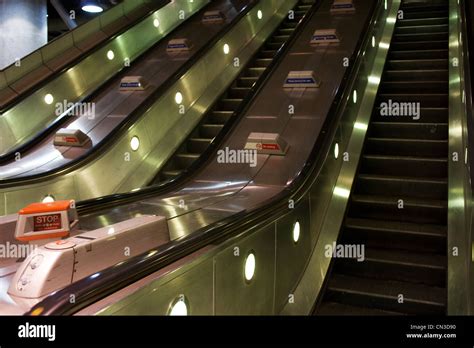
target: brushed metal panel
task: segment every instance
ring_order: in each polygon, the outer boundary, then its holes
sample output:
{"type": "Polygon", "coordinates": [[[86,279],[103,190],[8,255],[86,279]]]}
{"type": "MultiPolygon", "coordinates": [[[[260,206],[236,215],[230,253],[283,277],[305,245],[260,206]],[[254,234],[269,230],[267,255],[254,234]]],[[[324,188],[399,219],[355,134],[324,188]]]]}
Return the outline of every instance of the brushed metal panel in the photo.
{"type": "Polygon", "coordinates": [[[280,219],[276,223],[276,268],[275,291],[275,312],[279,313],[285,304],[291,304],[294,289],[304,271],[309,256],[312,249],[310,234],[309,200],[308,199],[298,204],[293,211],[280,219]],[[300,222],[300,237],[296,244],[293,239],[293,227],[296,222],[300,222]]]}
{"type": "Polygon", "coordinates": [[[274,313],[274,293],[275,271],[275,225],[271,224],[253,235],[244,239],[239,239],[237,244],[228,247],[218,253],[215,257],[215,315],[266,315],[274,313]],[[244,274],[244,268],[246,257],[251,252],[255,253],[256,265],[254,278],[249,282],[246,281],[244,274]],[[235,256],[235,248],[239,248],[239,256],[235,256]]]}
{"type": "Polygon", "coordinates": [[[168,315],[172,303],[181,295],[185,296],[188,306],[188,315],[213,315],[213,259],[208,259],[185,272],[180,272],[176,276],[172,273],[156,279],[132,294],[121,301],[110,306],[99,313],[101,315],[168,315]]]}

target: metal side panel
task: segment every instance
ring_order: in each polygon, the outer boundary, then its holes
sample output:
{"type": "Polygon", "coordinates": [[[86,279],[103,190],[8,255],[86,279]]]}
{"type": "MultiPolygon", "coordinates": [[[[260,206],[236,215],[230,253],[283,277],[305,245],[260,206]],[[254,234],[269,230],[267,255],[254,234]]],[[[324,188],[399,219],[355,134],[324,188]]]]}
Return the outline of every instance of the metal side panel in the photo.
{"type": "Polygon", "coordinates": [[[469,173],[468,150],[468,132],[473,132],[472,128],[468,130],[466,103],[465,66],[466,66],[463,41],[468,39],[463,29],[462,7],[457,0],[450,0],[449,25],[449,56],[450,60],[449,69],[449,144],[448,179],[448,273],[448,299],[447,303],[449,315],[472,315],[473,292],[472,275],[474,256],[474,247],[472,243],[472,227],[471,223],[472,205],[473,200],[469,173]]]}

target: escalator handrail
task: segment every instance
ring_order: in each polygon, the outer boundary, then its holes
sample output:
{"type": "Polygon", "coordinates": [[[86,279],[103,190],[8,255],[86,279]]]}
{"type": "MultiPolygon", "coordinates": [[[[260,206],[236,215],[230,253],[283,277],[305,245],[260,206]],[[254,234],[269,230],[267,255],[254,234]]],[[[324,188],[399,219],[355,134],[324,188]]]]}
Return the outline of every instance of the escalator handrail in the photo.
{"type": "MultiPolygon", "coordinates": [[[[241,19],[257,4],[259,0],[250,0],[249,4],[243,7],[241,11],[228,25],[225,29],[219,32],[216,36],[197,51],[192,58],[185,63],[149,96],[129,115],[124,120],[119,126],[114,128],[107,136],[107,137],[96,145],[89,151],[77,158],[60,167],[41,173],[25,177],[18,177],[6,179],[0,181],[0,189],[5,189],[13,187],[34,184],[65,175],[91,162],[102,154],[104,149],[108,147],[131,127],[152,105],[155,101],[175,83],[225,35],[232,29],[235,24],[241,19]]],[[[195,16],[205,10],[213,2],[211,2],[195,14],[195,16]]],[[[15,156],[15,153],[10,153],[10,156],[15,156]]],[[[57,128],[58,124],[53,127],[57,128]]]]}

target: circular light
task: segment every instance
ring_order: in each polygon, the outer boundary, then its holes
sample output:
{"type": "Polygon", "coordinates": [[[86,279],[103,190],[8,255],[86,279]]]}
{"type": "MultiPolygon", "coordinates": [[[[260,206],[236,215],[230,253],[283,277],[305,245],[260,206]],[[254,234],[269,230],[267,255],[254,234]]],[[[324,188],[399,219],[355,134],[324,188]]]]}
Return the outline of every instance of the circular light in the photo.
{"type": "Polygon", "coordinates": [[[51,203],[55,202],[55,198],[51,195],[48,195],[43,198],[42,203],[51,203]]]}
{"type": "Polygon", "coordinates": [[[256,260],[255,256],[253,252],[250,252],[245,261],[244,274],[246,281],[249,282],[253,279],[255,272],[256,264],[256,260]]]}
{"type": "Polygon", "coordinates": [[[224,54],[228,55],[230,52],[230,46],[227,44],[225,44],[223,48],[224,54]]]}
{"type": "Polygon", "coordinates": [[[131,137],[130,146],[133,151],[137,151],[139,149],[140,145],[140,141],[138,137],[136,136],[131,137]]]}
{"type": "Polygon", "coordinates": [[[358,99],[357,92],[355,89],[353,92],[353,103],[356,104],[357,102],[357,97],[358,99]]]}
{"type": "Polygon", "coordinates": [[[257,15],[258,19],[262,19],[263,17],[263,12],[260,10],[258,10],[257,15]]]}
{"type": "Polygon", "coordinates": [[[115,55],[113,51],[111,50],[110,49],[107,53],[107,57],[109,60],[113,60],[115,57],[115,55]]]}
{"type": "Polygon", "coordinates": [[[300,223],[298,221],[294,224],[293,229],[293,233],[292,231],[293,236],[293,240],[295,244],[298,243],[298,242],[300,238],[300,223]]]}
{"type": "Polygon", "coordinates": [[[334,147],[334,155],[335,159],[338,159],[339,155],[339,145],[337,142],[334,147]]]}
{"type": "Polygon", "coordinates": [[[372,36],[372,47],[375,47],[376,43],[376,41],[375,36],[372,36]]]}
{"type": "Polygon", "coordinates": [[[47,94],[44,98],[45,103],[49,105],[50,105],[54,102],[54,98],[52,94],[47,94]]]}
{"type": "Polygon", "coordinates": [[[153,24],[157,29],[160,25],[160,21],[158,19],[154,19],[153,24]]]}
{"type": "Polygon", "coordinates": [[[177,92],[175,96],[175,101],[177,104],[181,104],[183,101],[183,97],[182,93],[178,92],[177,92]]]}
{"type": "Polygon", "coordinates": [[[82,7],[82,9],[84,12],[93,13],[99,13],[103,12],[104,9],[102,7],[95,5],[86,5],[82,7]]]}
{"type": "Polygon", "coordinates": [[[170,316],[187,316],[188,314],[188,307],[186,303],[185,299],[183,295],[180,295],[173,303],[171,306],[169,313],[170,316]]]}

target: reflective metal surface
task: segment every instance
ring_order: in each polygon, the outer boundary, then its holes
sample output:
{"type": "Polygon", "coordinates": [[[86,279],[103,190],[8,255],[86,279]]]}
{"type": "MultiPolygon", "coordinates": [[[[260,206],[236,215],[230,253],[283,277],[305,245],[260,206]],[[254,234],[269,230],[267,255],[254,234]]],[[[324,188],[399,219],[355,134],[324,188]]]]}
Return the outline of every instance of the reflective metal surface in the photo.
{"type": "Polygon", "coordinates": [[[0,153],[3,154],[10,151],[23,142],[29,140],[37,133],[45,128],[60,115],[56,115],[56,102],[66,101],[76,103],[85,98],[107,80],[123,69],[127,59],[133,61],[154,44],[165,36],[187,18],[210,2],[208,0],[184,1],[173,2],[155,12],[141,22],[117,37],[79,62],[78,64],[62,73],[48,84],[42,87],[0,116],[0,129],[2,135],[0,139],[0,153]],[[157,29],[154,25],[155,18],[161,23],[157,29]],[[50,95],[49,104],[45,98],[50,95]],[[180,11],[184,11],[184,16],[180,15],[180,11]]]}
{"type": "MultiPolygon", "coordinates": [[[[202,177],[208,182],[222,185],[232,171],[238,191],[219,202],[201,205],[201,210],[210,209],[219,209],[230,214],[260,206],[283,190],[298,174],[315,141],[332,99],[326,95],[336,92],[344,71],[340,63],[343,57],[351,55],[371,5],[356,1],[357,15],[337,18],[337,27],[346,39],[340,46],[312,49],[307,46],[311,35],[301,35],[294,48],[275,72],[247,115],[239,124],[223,147],[242,148],[249,130],[281,132],[291,145],[286,157],[266,156],[259,158],[259,167],[255,169],[227,164],[216,164],[214,160],[195,177],[195,181],[186,184],[189,193],[202,177]],[[282,83],[289,70],[299,64],[321,71],[332,71],[333,75],[325,75],[320,90],[296,91],[282,90],[282,83]],[[292,102],[298,103],[294,116],[288,117],[288,105],[292,102]],[[273,104],[264,104],[271,93],[273,104]],[[326,54],[325,60],[319,59],[326,54]]],[[[159,272],[150,276],[148,281],[160,289],[172,279],[184,279],[189,269],[199,270],[201,263],[212,258],[214,262],[214,284],[212,289],[206,289],[205,294],[213,293],[215,306],[213,314],[271,314],[286,313],[302,314],[310,311],[318,290],[314,288],[315,278],[324,278],[325,273],[311,270],[312,264],[306,265],[317,236],[310,229],[318,222],[313,220],[312,213],[329,202],[313,202],[310,196],[297,202],[288,202],[290,208],[276,221],[269,224],[257,223],[240,235],[215,246],[184,267],[176,266],[172,272],[165,275],[159,272]],[[244,277],[245,258],[253,252],[256,261],[255,278],[249,282],[244,277]],[[300,236],[296,244],[293,238],[293,227],[297,220],[300,224],[300,236]],[[311,284],[312,290],[306,293],[300,284],[311,284]]],[[[143,297],[140,301],[152,300],[142,282],[138,288],[132,285],[117,294],[109,297],[80,313],[121,314],[136,313],[131,300],[143,297]]],[[[310,22],[304,33],[311,34],[322,18],[326,17],[332,2],[324,1],[318,14],[310,22]]],[[[118,216],[131,215],[140,211],[140,205],[117,208],[118,216]]],[[[342,161],[335,161],[332,149],[327,155],[328,168],[337,172],[342,161]]],[[[373,66],[373,56],[377,53],[386,54],[386,49],[367,51],[366,70],[373,66]]],[[[167,210],[187,227],[189,222],[185,220],[185,213],[175,207],[176,211],[167,210]]],[[[175,288],[175,294],[193,294],[196,290],[191,286],[175,288]]],[[[191,192],[188,197],[210,197],[217,193],[210,191],[207,195],[202,191],[195,196],[191,192]]],[[[357,115],[358,109],[348,108],[348,121],[357,115]]],[[[380,18],[385,19],[388,13],[395,14],[398,3],[389,12],[381,11],[380,18]]],[[[367,78],[360,74],[362,87],[367,84],[367,78]]],[[[85,221],[98,221],[93,215],[86,217],[85,221]]],[[[152,314],[168,314],[159,309],[152,314]]],[[[391,37],[386,31],[383,37],[391,37]]],[[[386,22],[380,21],[382,29],[386,22]]],[[[203,268],[203,274],[209,271],[203,268]]],[[[384,60],[381,56],[382,69],[384,60]]],[[[151,313],[145,309],[143,313],[151,313]]],[[[380,30],[378,38],[382,37],[380,30]]]]}
{"type": "MultiPolygon", "coordinates": [[[[55,133],[51,134],[40,143],[22,155],[21,160],[13,160],[9,163],[2,165],[0,171],[0,179],[17,178],[51,171],[72,161],[88,153],[92,148],[103,140],[112,130],[120,125],[127,116],[137,109],[145,99],[149,97],[186,62],[192,59],[205,44],[236,17],[245,4],[236,7],[229,1],[215,1],[206,9],[211,10],[218,10],[224,14],[227,19],[223,24],[211,25],[203,23],[201,16],[191,18],[182,25],[162,42],[158,44],[132,64],[130,68],[114,77],[102,88],[100,93],[87,100],[88,105],[93,105],[93,113],[83,112],[70,118],[60,127],[71,129],[79,129],[92,140],[86,147],[54,146],[55,133]],[[119,90],[120,80],[126,76],[145,76],[149,86],[145,91],[125,92],[119,90]],[[193,46],[191,52],[181,54],[175,57],[170,57],[166,50],[169,40],[183,38],[189,39],[193,46]]],[[[17,186],[17,190],[21,189],[21,183],[17,186]]]]}
{"type": "Polygon", "coordinates": [[[0,200],[0,211],[4,214],[13,213],[33,201],[41,201],[44,196],[50,194],[59,200],[63,198],[81,200],[102,196],[115,192],[127,192],[147,185],[159,169],[174,152],[188,133],[193,129],[207,109],[212,106],[214,101],[227,87],[285,15],[293,3],[274,0],[260,3],[250,12],[228,33],[216,45],[215,49],[209,52],[164,94],[156,102],[134,125],[94,161],[75,171],[49,181],[22,187],[18,192],[14,189],[5,189],[0,192],[4,199],[0,200]],[[135,136],[140,139],[140,147],[136,152],[130,149],[130,140],[135,136]],[[232,55],[224,55],[222,48],[226,42],[232,49],[232,55]],[[182,93],[184,99],[181,105],[176,105],[175,98],[177,92],[182,93]],[[238,68],[232,64],[234,57],[238,57],[240,61],[238,68]],[[261,20],[257,18],[258,10],[266,14],[261,20]]]}

